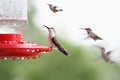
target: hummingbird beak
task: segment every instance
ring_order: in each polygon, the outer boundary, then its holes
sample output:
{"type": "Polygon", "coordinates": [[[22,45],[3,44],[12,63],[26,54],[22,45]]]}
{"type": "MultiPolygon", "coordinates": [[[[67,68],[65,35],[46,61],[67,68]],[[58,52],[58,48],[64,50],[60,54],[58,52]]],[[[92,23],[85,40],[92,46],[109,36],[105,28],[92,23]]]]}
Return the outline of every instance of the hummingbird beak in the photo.
{"type": "Polygon", "coordinates": [[[46,27],[48,29],[50,28],[45,25],[42,26],[46,27]]]}
{"type": "Polygon", "coordinates": [[[78,28],[80,29],[84,29],[85,30],[87,28],[78,28]]]}

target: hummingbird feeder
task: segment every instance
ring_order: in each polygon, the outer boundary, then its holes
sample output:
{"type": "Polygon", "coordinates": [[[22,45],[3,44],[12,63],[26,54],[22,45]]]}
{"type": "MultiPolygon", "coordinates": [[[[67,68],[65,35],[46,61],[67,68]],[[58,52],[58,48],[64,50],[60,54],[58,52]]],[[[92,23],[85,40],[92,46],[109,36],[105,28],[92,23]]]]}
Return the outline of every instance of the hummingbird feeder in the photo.
{"type": "Polygon", "coordinates": [[[32,58],[34,59],[38,57],[43,53],[46,52],[50,52],[51,50],[51,48],[47,46],[42,46],[37,44],[33,42],[24,42],[22,38],[22,32],[25,28],[27,25],[27,0],[0,0],[0,59],[5,59],[9,58],[13,59],[13,60],[17,58],[20,59],[28,59],[32,58]]]}

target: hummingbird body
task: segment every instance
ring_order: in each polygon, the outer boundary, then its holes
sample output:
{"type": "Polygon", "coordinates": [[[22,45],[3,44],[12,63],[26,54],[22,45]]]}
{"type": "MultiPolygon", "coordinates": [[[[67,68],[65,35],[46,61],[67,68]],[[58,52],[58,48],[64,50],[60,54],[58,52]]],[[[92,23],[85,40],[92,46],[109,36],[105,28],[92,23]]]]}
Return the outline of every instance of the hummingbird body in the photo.
{"type": "Polygon", "coordinates": [[[61,9],[56,9],[59,7],[55,6],[51,5],[53,4],[48,4],[49,7],[52,12],[55,13],[60,11],[64,11],[61,9]]]}
{"type": "Polygon", "coordinates": [[[114,63],[112,60],[111,62],[110,55],[112,51],[113,50],[106,52],[105,53],[105,48],[101,47],[100,46],[102,57],[103,58],[105,62],[109,62],[114,63]]]}
{"type": "Polygon", "coordinates": [[[100,49],[101,49],[102,56],[105,61],[108,62],[110,61],[110,58],[109,56],[111,52],[112,51],[105,53],[105,50],[102,46],[100,49]]]}
{"type": "Polygon", "coordinates": [[[79,29],[83,29],[87,31],[88,37],[89,37],[95,41],[98,40],[103,40],[103,39],[93,32],[92,33],[92,29],[90,28],[81,28],[79,29]]]}
{"type": "Polygon", "coordinates": [[[55,48],[54,47],[58,49],[59,51],[65,55],[68,55],[68,53],[64,48],[60,42],[56,39],[55,31],[54,28],[45,26],[46,25],[42,25],[47,28],[49,32],[49,37],[48,38],[50,45],[51,43],[51,48],[55,48]]]}

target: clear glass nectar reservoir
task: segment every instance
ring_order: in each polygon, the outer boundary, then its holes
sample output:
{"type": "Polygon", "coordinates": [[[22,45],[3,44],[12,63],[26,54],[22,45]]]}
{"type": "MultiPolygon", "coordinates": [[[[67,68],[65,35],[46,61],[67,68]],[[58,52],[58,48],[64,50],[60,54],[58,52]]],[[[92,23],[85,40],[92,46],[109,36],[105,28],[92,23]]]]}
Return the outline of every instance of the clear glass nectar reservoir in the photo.
{"type": "Polygon", "coordinates": [[[27,0],[0,0],[0,34],[1,34],[4,33],[2,34],[8,33],[6,34],[11,33],[20,33],[24,30],[27,25],[27,0]]]}

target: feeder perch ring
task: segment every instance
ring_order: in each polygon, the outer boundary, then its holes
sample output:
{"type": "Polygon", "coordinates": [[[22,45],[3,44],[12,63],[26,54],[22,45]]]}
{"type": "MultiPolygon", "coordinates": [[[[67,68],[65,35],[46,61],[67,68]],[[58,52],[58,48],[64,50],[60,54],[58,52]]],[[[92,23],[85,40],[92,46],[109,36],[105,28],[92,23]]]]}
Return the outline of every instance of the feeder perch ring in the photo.
{"type": "Polygon", "coordinates": [[[47,46],[41,46],[32,42],[23,42],[21,37],[21,34],[0,34],[0,59],[3,59],[12,58],[13,60],[17,58],[22,59],[28,59],[32,58],[34,59],[38,57],[43,53],[50,52],[51,50],[51,48],[47,46]]]}

